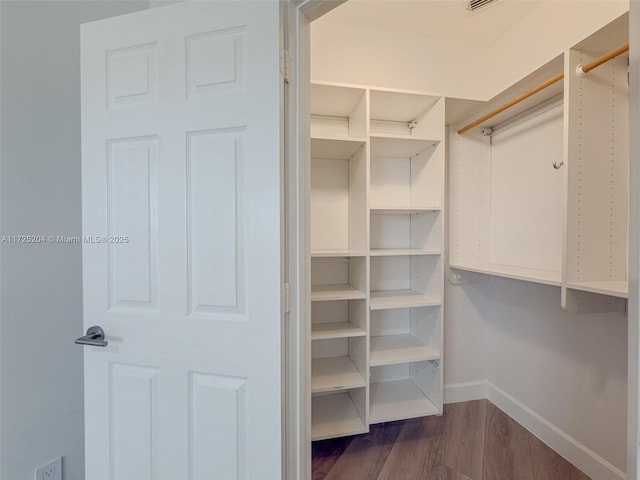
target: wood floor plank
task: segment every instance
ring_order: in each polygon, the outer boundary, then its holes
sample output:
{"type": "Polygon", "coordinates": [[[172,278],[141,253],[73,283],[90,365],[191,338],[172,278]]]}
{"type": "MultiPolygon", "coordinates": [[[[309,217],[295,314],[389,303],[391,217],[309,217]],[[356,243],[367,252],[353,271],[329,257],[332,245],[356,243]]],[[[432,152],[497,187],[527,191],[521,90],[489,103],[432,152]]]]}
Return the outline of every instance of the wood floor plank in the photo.
{"type": "Polygon", "coordinates": [[[469,477],[457,471],[452,468],[442,465],[436,465],[432,470],[429,480],[481,480],[481,477],[469,477]]]}
{"type": "Polygon", "coordinates": [[[312,480],[323,480],[342,455],[351,442],[353,438],[352,436],[332,439],[313,442],[312,447],[312,480]]]}
{"type": "Polygon", "coordinates": [[[585,474],[575,467],[553,450],[532,434],[530,434],[529,439],[535,478],[537,480],[591,480],[585,474]]]}
{"type": "Polygon", "coordinates": [[[407,420],[404,425],[379,475],[377,480],[396,480],[400,479],[423,480],[429,480],[431,471],[444,426],[444,418],[435,416],[407,420]]]}
{"type": "Polygon", "coordinates": [[[403,427],[404,422],[391,422],[384,424],[370,426],[370,433],[354,437],[342,455],[325,477],[326,480],[371,480],[377,478],[403,427]]]}
{"type": "Polygon", "coordinates": [[[371,426],[370,434],[322,441],[313,443],[313,480],[591,480],[499,409],[489,402],[482,400],[458,404],[446,405],[443,417],[435,416],[371,426]]]}
{"type": "Polygon", "coordinates": [[[444,411],[445,426],[438,449],[437,464],[449,467],[457,472],[474,479],[482,479],[486,412],[487,404],[486,400],[480,400],[446,405],[444,411]]]}
{"type": "Polygon", "coordinates": [[[483,470],[483,480],[535,480],[529,441],[529,432],[516,422],[488,401],[487,405],[483,470]]]}

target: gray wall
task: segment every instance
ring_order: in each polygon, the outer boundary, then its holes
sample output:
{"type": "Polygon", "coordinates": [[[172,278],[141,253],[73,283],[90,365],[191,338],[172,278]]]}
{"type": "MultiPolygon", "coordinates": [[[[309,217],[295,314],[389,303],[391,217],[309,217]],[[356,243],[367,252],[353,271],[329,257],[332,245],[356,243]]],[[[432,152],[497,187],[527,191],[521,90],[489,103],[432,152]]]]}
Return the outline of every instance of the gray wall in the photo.
{"type": "MultiPolygon", "coordinates": [[[[1,107],[0,112],[0,228],[2,235],[36,234],[53,235],[79,235],[81,230],[79,25],[86,22],[148,8],[148,1],[130,2],[104,1],[1,1],[0,8],[1,107]]],[[[0,283],[0,478],[7,480],[31,480],[35,468],[57,456],[64,456],[65,480],[84,479],[82,349],[73,345],[73,339],[82,333],[81,245],[29,245],[4,243],[0,247],[2,265],[0,283]]]]}

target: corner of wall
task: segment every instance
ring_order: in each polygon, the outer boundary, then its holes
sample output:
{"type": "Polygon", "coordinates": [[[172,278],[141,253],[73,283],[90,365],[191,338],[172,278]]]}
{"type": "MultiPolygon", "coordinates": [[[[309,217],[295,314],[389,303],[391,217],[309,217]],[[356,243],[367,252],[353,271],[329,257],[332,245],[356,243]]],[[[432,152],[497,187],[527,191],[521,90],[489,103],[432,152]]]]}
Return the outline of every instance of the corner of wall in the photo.
{"type": "Polygon", "coordinates": [[[487,380],[486,385],[486,398],[551,448],[585,473],[591,478],[601,480],[627,480],[627,475],[602,457],[568,434],[556,425],[526,405],[492,383],[487,380]]]}

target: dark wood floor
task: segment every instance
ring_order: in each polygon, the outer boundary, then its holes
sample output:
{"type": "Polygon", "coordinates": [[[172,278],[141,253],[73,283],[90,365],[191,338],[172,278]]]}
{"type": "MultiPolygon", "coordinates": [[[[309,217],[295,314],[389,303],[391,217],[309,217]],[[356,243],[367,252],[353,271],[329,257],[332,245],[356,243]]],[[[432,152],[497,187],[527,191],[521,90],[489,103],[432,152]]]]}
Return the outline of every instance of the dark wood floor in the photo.
{"type": "Polygon", "coordinates": [[[475,401],[446,405],[443,417],[434,416],[371,426],[369,434],[314,442],[313,447],[313,480],[328,480],[590,480],[586,476],[487,400],[475,401]]]}

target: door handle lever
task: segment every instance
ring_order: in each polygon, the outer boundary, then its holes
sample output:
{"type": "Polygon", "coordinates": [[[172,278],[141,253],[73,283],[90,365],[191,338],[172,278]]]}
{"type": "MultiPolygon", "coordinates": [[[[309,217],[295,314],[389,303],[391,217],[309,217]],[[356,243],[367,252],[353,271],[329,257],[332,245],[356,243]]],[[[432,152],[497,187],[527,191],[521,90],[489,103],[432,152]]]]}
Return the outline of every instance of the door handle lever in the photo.
{"type": "Polygon", "coordinates": [[[105,334],[103,329],[99,326],[93,326],[88,329],[85,336],[76,339],[74,343],[82,345],[87,345],[101,347],[105,347],[108,345],[108,341],[105,340],[105,334]]]}

